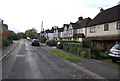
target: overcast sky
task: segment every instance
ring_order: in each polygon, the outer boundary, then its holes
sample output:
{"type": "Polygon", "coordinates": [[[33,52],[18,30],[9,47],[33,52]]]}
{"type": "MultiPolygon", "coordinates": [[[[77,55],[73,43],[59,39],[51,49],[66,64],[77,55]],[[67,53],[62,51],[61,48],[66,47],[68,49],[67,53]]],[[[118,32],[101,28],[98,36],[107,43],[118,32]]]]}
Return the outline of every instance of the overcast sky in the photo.
{"type": "Polygon", "coordinates": [[[12,30],[16,32],[23,32],[30,28],[35,27],[40,33],[41,27],[41,23],[43,20],[43,28],[47,29],[51,29],[51,27],[55,25],[61,27],[64,25],[62,24],[69,24],[71,22],[76,22],[78,18],[78,17],[83,16],[85,18],[89,17],[93,18],[98,14],[101,7],[105,9],[112,7],[116,5],[117,5],[120,0],[0,0],[0,18],[4,20],[4,23],[8,24],[10,30],[12,30]]]}

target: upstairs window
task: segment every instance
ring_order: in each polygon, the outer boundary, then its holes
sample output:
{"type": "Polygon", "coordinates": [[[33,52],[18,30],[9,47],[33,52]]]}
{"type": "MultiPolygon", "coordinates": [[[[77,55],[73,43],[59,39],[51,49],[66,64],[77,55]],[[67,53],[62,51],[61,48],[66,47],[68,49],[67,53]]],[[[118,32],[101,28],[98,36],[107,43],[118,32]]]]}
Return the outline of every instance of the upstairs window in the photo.
{"type": "Polygon", "coordinates": [[[67,34],[67,31],[64,31],[64,34],[67,34]]]}
{"type": "Polygon", "coordinates": [[[90,27],[90,33],[96,33],[96,27],[92,27],[91,29],[90,27]]]}
{"type": "Polygon", "coordinates": [[[104,24],[104,31],[109,31],[109,24],[104,24]]]}
{"type": "Polygon", "coordinates": [[[70,35],[72,33],[72,29],[70,29],[69,32],[70,35]]]}
{"type": "Polygon", "coordinates": [[[120,22],[117,22],[117,29],[120,29],[120,22]]]}

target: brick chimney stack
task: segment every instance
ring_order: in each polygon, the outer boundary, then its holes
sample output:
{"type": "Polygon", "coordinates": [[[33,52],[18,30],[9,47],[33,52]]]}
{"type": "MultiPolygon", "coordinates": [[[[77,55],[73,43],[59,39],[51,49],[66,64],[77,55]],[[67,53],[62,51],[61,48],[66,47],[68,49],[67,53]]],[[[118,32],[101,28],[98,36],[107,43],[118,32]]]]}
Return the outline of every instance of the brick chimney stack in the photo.
{"type": "Polygon", "coordinates": [[[84,20],[83,19],[82,15],[81,17],[78,18],[78,21],[84,20]]]}

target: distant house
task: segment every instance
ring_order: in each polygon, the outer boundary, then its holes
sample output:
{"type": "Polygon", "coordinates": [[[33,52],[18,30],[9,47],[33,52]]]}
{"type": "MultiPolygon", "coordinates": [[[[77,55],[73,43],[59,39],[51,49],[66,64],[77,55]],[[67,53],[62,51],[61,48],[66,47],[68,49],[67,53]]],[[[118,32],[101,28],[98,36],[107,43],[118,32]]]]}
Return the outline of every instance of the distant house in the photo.
{"type": "Polygon", "coordinates": [[[110,48],[115,44],[120,43],[120,5],[116,5],[118,6],[115,6],[111,8],[104,10],[102,9],[98,15],[92,20],[90,22],[86,27],[87,27],[86,40],[91,40],[94,47],[95,46],[101,48],[105,51],[109,51],[110,48]]]}
{"type": "Polygon", "coordinates": [[[83,17],[79,17],[77,22],[75,23],[71,23],[68,25],[64,27],[64,38],[65,40],[74,41],[78,41],[82,42],[82,39],[85,38],[85,33],[86,35],[85,31],[86,33],[86,28],[85,27],[88,23],[89,22],[91,21],[91,18],[87,18],[83,19],[83,17]]]}
{"type": "Polygon", "coordinates": [[[63,39],[63,33],[64,27],[60,28],[58,28],[58,39],[61,40],[63,39]]]}
{"type": "Polygon", "coordinates": [[[63,40],[69,40],[68,35],[69,32],[68,31],[69,25],[68,24],[64,24],[63,27],[63,40]]]}
{"type": "Polygon", "coordinates": [[[54,29],[53,26],[51,30],[47,29],[49,30],[45,30],[44,36],[48,39],[46,40],[53,40],[54,36],[54,29]]]}
{"type": "Polygon", "coordinates": [[[56,27],[55,29],[54,27],[54,38],[52,39],[57,40],[62,40],[63,38],[63,27],[61,28],[56,27]]]}

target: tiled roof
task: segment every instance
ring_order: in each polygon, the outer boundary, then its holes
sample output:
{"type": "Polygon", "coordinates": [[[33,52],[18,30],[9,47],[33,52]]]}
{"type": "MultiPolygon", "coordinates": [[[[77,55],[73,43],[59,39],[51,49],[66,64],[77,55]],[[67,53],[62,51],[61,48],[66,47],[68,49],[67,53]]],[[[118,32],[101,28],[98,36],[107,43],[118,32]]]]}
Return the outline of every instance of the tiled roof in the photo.
{"type": "Polygon", "coordinates": [[[86,26],[92,19],[88,17],[89,18],[86,18],[82,20],[77,22],[78,25],[79,23],[79,27],[77,28],[82,28],[86,26]]]}
{"type": "Polygon", "coordinates": [[[54,29],[53,26],[51,30],[49,30],[49,29],[44,32],[48,33],[53,33],[54,31],[54,29]]]}
{"type": "Polygon", "coordinates": [[[78,29],[79,28],[79,24],[75,23],[69,23],[72,25],[73,29],[78,29]]]}
{"type": "Polygon", "coordinates": [[[63,32],[64,28],[63,26],[62,28],[58,28],[58,32],[63,32]]]}
{"type": "Polygon", "coordinates": [[[73,29],[76,29],[85,27],[92,19],[88,17],[89,18],[86,18],[76,22],[77,23],[69,23],[72,25],[73,29]]]}
{"type": "Polygon", "coordinates": [[[91,21],[90,22],[87,26],[88,28],[90,26],[102,24],[111,22],[118,21],[120,20],[120,5],[115,6],[113,7],[102,11],[91,21]]]}

